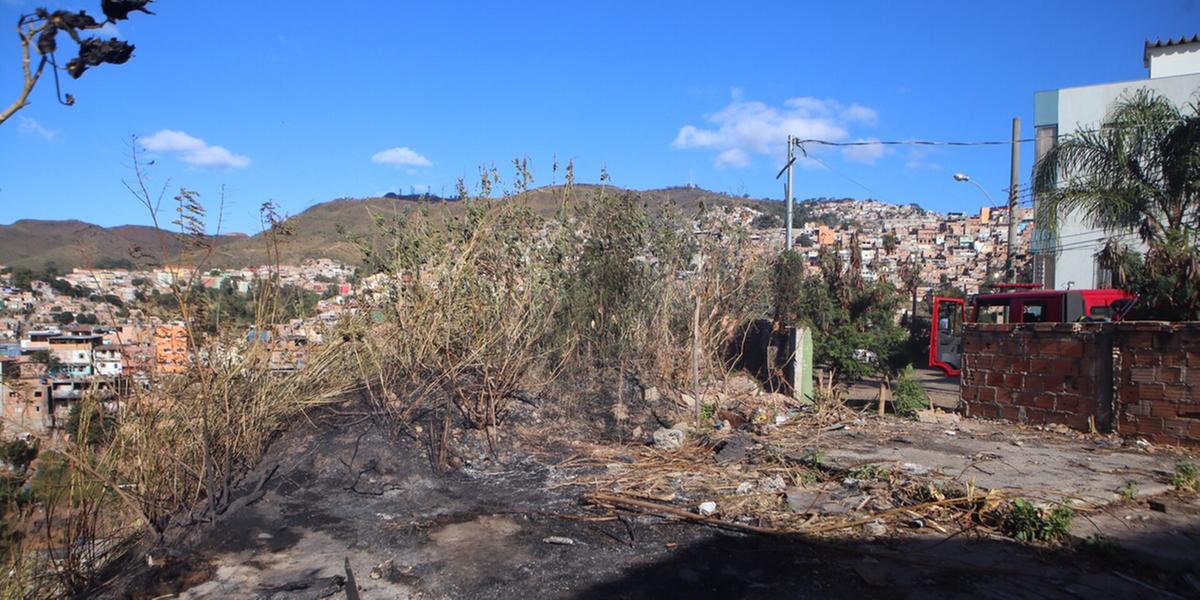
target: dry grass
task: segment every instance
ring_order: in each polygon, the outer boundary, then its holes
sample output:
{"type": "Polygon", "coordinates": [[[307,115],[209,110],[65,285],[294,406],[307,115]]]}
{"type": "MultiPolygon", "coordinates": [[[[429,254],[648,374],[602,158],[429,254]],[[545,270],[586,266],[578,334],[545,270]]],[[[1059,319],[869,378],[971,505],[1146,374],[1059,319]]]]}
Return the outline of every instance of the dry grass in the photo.
{"type": "MultiPolygon", "coordinates": [[[[632,196],[606,196],[602,185],[592,199],[576,200],[568,165],[568,185],[559,188],[561,207],[556,219],[543,219],[508,197],[489,199],[500,183],[495,170],[482,172],[480,196],[471,198],[461,185],[465,209],[454,215],[378,218],[378,238],[360,244],[379,273],[360,297],[360,312],[338,324],[295,373],[271,371],[268,350],[234,329],[214,332],[199,328],[209,308],[194,286],[213,251],[203,227],[207,212],[194,192],[182,191],[177,198],[177,234],[187,251],[170,262],[197,266],[170,285],[180,321],[187,329],[191,364],[185,374],[154,379],[115,406],[83,411],[79,431],[99,433],[77,437],[68,446],[69,470],[37,505],[48,533],[38,545],[28,539],[10,554],[13,577],[1,584],[4,596],[46,597],[78,594],[96,585],[99,571],[141,534],[165,536],[174,528],[214,522],[229,506],[242,475],[262,456],[273,436],[310,410],[354,389],[363,391],[397,431],[424,422],[434,468],[446,469],[451,428],[480,428],[492,442],[513,402],[540,395],[568,367],[578,374],[616,372],[620,382],[630,373],[665,390],[698,392],[719,382],[728,369],[725,352],[737,328],[765,312],[765,263],[747,251],[745,232],[713,222],[699,236],[677,215],[650,215],[632,196]]],[[[278,278],[272,275],[256,289],[255,329],[268,331],[281,315],[278,278]]],[[[269,256],[276,269],[289,229],[269,202],[262,209],[269,256]]],[[[151,197],[135,154],[136,182],[128,186],[158,224],[159,198],[151,197]]],[[[514,192],[526,191],[532,178],[518,160],[514,192]]],[[[583,394],[554,399],[565,405],[586,401],[583,394]]],[[[622,420],[624,400],[619,390],[613,415],[622,420]]],[[[758,499],[743,498],[747,513],[758,499]]]]}
{"type": "MultiPolygon", "coordinates": [[[[698,373],[721,375],[727,367],[724,352],[738,326],[757,314],[765,299],[757,295],[766,266],[745,249],[748,240],[715,224],[703,236],[690,233],[683,220],[667,215],[650,215],[631,195],[606,196],[602,187],[592,199],[578,200],[569,184],[558,189],[562,206],[556,219],[543,219],[507,194],[494,201],[488,196],[500,183],[494,170],[482,172],[481,196],[470,197],[460,184],[465,217],[449,213],[380,219],[379,239],[361,241],[362,248],[380,271],[368,310],[380,322],[353,334],[365,339],[354,358],[362,380],[371,382],[370,394],[400,428],[415,418],[432,419],[444,430],[431,434],[431,444],[439,442],[453,412],[468,427],[486,430],[490,441],[515,400],[539,396],[566,369],[572,370],[572,381],[594,380],[614,368],[619,382],[627,373],[670,390],[694,390],[698,373]]],[[[523,163],[517,161],[516,193],[528,188],[529,179],[523,163]]],[[[591,395],[566,393],[553,400],[564,407],[591,395]]],[[[444,457],[444,447],[432,454],[444,457]]],[[[613,414],[622,419],[619,405],[613,414]]]]}
{"type": "MultiPolygon", "coordinates": [[[[146,532],[160,539],[175,528],[211,522],[229,506],[239,478],[259,460],[273,436],[314,407],[326,404],[360,385],[348,361],[360,339],[339,335],[310,352],[301,369],[283,372],[270,369],[271,349],[261,342],[251,342],[239,326],[208,332],[199,326],[207,307],[196,286],[212,251],[203,223],[206,212],[195,193],[184,190],[176,197],[179,234],[161,230],[160,257],[166,257],[172,235],[183,241],[181,254],[171,262],[194,265],[169,283],[178,310],[174,315],[187,330],[188,368],[178,375],[149,374],[149,378],[116,399],[86,394],[80,403],[78,423],[62,450],[67,465],[54,478],[44,477],[36,501],[10,521],[24,524],[27,533],[6,555],[12,575],[0,587],[0,596],[35,598],[80,594],[96,585],[100,571],[146,532]]],[[[279,245],[287,233],[269,202],[262,210],[275,270],[256,288],[254,324],[256,331],[269,331],[281,313],[278,279],[279,245]]],[[[129,186],[158,226],[158,201],[151,197],[135,153],[136,183],[129,186]]]]}
{"type": "MultiPolygon", "coordinates": [[[[896,529],[909,529],[916,524],[950,537],[960,535],[1007,536],[1007,517],[1016,499],[1040,497],[1035,490],[983,490],[970,485],[929,476],[911,474],[892,464],[863,465],[848,472],[824,465],[822,434],[829,429],[828,418],[808,414],[755,439],[762,445],[748,459],[720,465],[714,456],[714,446],[722,439],[711,435],[689,436],[688,443],[678,450],[666,451],[649,446],[635,447],[591,445],[582,448],[583,455],[570,466],[590,474],[576,476],[556,487],[583,488],[586,500],[604,510],[633,510],[748,532],[822,537],[831,535],[860,534],[862,525],[877,523],[896,529]],[[806,509],[796,510],[786,501],[788,488],[811,491],[825,490],[833,492],[806,509]],[[717,503],[717,512],[711,516],[698,515],[697,507],[708,500],[717,503]],[[830,511],[821,506],[829,500],[845,506],[845,511],[830,511]],[[857,480],[847,494],[842,481],[849,478],[857,480]]],[[[1059,506],[1063,499],[1041,498],[1047,504],[1059,506]]]]}

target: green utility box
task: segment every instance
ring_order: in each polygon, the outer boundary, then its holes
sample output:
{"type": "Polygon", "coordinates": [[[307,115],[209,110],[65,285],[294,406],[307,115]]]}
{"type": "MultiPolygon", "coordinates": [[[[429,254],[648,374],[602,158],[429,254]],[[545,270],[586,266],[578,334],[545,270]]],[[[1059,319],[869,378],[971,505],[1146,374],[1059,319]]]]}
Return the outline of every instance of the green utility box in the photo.
{"type": "Polygon", "coordinates": [[[786,369],[794,398],[806,402],[813,400],[813,343],[811,330],[807,328],[788,327],[788,354],[791,358],[786,369]]]}

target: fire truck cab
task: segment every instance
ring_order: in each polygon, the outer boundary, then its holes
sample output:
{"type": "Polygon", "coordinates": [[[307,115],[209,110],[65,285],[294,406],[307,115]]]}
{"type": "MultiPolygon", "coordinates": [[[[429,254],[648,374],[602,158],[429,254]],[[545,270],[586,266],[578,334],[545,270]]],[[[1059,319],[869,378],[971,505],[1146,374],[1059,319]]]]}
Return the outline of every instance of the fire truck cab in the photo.
{"type": "Polygon", "coordinates": [[[1136,298],[1127,292],[1115,289],[1067,290],[1041,290],[1030,284],[1010,284],[1010,288],[1018,291],[976,295],[971,301],[971,307],[961,298],[935,296],[933,299],[929,354],[929,364],[940,368],[949,376],[960,376],[963,322],[998,323],[1019,323],[1097,321],[1121,321],[1136,298]]]}

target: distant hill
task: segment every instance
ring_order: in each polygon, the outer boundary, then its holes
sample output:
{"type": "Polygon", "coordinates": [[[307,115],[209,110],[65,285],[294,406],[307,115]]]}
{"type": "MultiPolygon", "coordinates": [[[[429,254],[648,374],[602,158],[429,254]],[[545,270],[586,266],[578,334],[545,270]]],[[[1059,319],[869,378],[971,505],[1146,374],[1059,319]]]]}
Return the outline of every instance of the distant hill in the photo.
{"type": "MultiPolygon", "coordinates": [[[[134,267],[173,261],[181,249],[172,235],[166,236],[168,260],[160,260],[160,234],[150,226],[128,225],[107,228],[79,221],[20,220],[10,225],[0,225],[0,264],[39,268],[51,263],[62,269],[77,267],[134,267]]],[[[451,215],[460,215],[465,207],[458,201],[423,195],[393,195],[389,197],[360,199],[337,199],[315,205],[285,221],[293,234],[281,240],[282,262],[295,264],[306,258],[328,257],[353,265],[361,262],[361,254],[345,234],[369,236],[375,233],[375,218],[425,210],[434,217],[443,211],[451,215]]],[[[649,210],[656,211],[672,203],[686,214],[694,213],[700,206],[745,206],[782,217],[786,208],[781,202],[737,196],[695,188],[676,187],[637,192],[649,210]]],[[[266,264],[268,239],[262,234],[251,236],[235,234],[221,236],[216,242],[211,265],[225,267],[266,264]]],[[[550,217],[559,208],[562,186],[548,186],[531,190],[511,200],[528,205],[539,214],[550,217]]],[[[600,186],[581,183],[573,188],[575,202],[583,202],[592,197],[600,186]]],[[[626,191],[608,185],[610,191],[626,191]]]]}
{"type": "MultiPolygon", "coordinates": [[[[339,199],[315,205],[286,220],[292,235],[284,239],[281,246],[284,262],[296,263],[306,258],[328,257],[353,265],[360,264],[362,257],[357,247],[347,240],[347,234],[371,237],[375,232],[375,219],[420,211],[428,212],[435,219],[440,214],[460,216],[466,208],[461,202],[428,195],[418,196],[409,195],[389,198],[339,199]]],[[[683,212],[694,211],[703,203],[707,205],[748,206],[761,210],[782,212],[784,206],[778,201],[749,199],[700,189],[679,187],[637,192],[649,210],[656,211],[673,202],[683,212]]],[[[217,262],[227,265],[262,264],[267,260],[266,239],[261,234],[221,245],[217,262]]],[[[528,206],[538,214],[548,217],[554,215],[559,208],[562,186],[549,186],[533,189],[510,200],[528,206]]],[[[583,202],[593,197],[601,186],[588,184],[578,184],[573,187],[574,201],[583,202]]],[[[619,193],[627,190],[608,186],[608,190],[619,193]]]]}
{"type": "MultiPolygon", "coordinates": [[[[159,262],[164,246],[168,255],[177,256],[182,247],[173,234],[162,235],[151,226],[127,225],[108,228],[76,220],[57,221],[24,219],[9,225],[0,225],[0,264],[36,268],[52,265],[65,269],[82,266],[113,268],[130,268],[159,262]]],[[[243,235],[226,235],[214,240],[217,246],[247,237],[243,235]]]]}

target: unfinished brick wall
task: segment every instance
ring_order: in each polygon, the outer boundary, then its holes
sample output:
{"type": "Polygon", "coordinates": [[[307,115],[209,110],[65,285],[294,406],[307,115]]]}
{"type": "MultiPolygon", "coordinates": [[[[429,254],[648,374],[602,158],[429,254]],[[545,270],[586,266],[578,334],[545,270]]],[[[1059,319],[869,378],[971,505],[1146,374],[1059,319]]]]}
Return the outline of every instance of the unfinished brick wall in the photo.
{"type": "MultiPolygon", "coordinates": [[[[1101,404],[1111,405],[1111,386],[1106,390],[1101,382],[1108,380],[1112,359],[1110,335],[1102,326],[1065,323],[1039,323],[1022,325],[968,324],[963,341],[963,361],[960,393],[968,416],[1005,419],[1039,425],[1062,424],[1076,429],[1089,430],[1089,419],[1104,413],[1101,404]]],[[[1103,429],[1107,423],[1098,422],[1097,427],[1103,429]]]]}
{"type": "Polygon", "coordinates": [[[1200,446],[1200,327],[1200,323],[1137,322],[1118,325],[1120,352],[1116,360],[1116,383],[1117,429],[1121,434],[1145,438],[1153,442],[1200,446]]]}
{"type": "Polygon", "coordinates": [[[1082,431],[1112,431],[1161,443],[1200,446],[1200,337],[1200,323],[1131,322],[1127,323],[1049,323],[1012,325],[968,324],[964,335],[961,395],[967,416],[998,418],[1041,425],[1060,424],[1082,431]]]}

